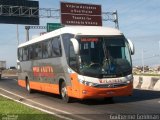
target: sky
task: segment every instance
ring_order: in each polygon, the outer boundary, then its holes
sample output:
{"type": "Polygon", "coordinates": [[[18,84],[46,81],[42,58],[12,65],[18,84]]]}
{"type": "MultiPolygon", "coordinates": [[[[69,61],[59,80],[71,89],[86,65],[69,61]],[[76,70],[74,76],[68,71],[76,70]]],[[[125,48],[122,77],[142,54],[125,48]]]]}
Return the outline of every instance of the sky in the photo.
{"type": "MultiPolygon", "coordinates": [[[[64,0],[68,2],[86,3],[97,4],[102,6],[102,11],[105,12],[112,12],[116,10],[118,11],[119,23],[120,31],[123,32],[126,37],[127,38],[131,39],[135,46],[135,55],[132,56],[134,66],[142,65],[142,60],[144,63],[144,65],[153,66],[160,65],[160,13],[160,0],[64,0]]],[[[18,46],[16,30],[17,26],[17,25],[11,24],[4,24],[0,23],[0,60],[6,60],[7,62],[7,67],[14,66],[16,66],[17,56],[17,44],[18,46]]],[[[39,0],[40,9],[41,8],[55,8],[59,9],[60,3],[60,1],[65,1],[63,0],[39,0]]],[[[21,43],[25,42],[26,38],[24,25],[19,25],[18,24],[19,37],[20,43],[21,43]]],[[[40,25],[45,26],[46,26],[46,23],[56,23],[60,22],[60,19],[48,18],[41,18],[40,21],[40,25]]],[[[45,32],[47,30],[30,30],[30,38],[33,36],[37,35],[41,32],[45,32]]],[[[110,22],[103,21],[103,26],[105,26],[114,27],[114,23],[110,22]]]]}

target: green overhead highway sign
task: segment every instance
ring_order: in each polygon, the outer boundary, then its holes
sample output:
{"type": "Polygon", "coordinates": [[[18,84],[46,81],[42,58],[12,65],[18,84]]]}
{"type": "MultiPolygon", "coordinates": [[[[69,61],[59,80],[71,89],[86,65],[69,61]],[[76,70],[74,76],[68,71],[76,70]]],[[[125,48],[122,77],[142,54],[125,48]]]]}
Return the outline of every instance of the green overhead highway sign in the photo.
{"type": "Polygon", "coordinates": [[[51,31],[64,27],[59,23],[47,23],[47,32],[51,32],[51,31]]]}

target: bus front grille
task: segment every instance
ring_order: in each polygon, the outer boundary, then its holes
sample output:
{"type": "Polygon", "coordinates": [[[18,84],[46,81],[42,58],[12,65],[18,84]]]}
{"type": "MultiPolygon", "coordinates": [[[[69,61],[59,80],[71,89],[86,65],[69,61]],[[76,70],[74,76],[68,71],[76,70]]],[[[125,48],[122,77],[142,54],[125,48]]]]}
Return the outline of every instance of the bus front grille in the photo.
{"type": "Polygon", "coordinates": [[[114,88],[126,86],[129,84],[126,83],[123,83],[119,84],[99,84],[93,87],[100,88],[114,88]]]}

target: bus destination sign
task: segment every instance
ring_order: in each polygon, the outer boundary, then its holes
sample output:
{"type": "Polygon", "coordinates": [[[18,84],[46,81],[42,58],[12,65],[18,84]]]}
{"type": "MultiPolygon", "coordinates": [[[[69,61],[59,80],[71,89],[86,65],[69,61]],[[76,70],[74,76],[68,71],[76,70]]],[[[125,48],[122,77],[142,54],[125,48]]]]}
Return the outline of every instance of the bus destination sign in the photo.
{"type": "Polygon", "coordinates": [[[65,2],[61,2],[61,23],[64,25],[76,25],[93,26],[102,26],[102,20],[101,11],[101,7],[100,5],[88,4],[71,3],[65,2]]]}
{"type": "Polygon", "coordinates": [[[98,38],[81,38],[81,42],[98,42],[98,38]]]}

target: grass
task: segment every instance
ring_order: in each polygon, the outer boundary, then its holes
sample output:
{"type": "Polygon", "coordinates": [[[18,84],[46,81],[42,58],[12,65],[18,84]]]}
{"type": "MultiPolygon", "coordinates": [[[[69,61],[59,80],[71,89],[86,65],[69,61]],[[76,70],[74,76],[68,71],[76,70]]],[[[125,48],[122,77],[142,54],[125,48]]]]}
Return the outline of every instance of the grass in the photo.
{"type": "Polygon", "coordinates": [[[146,73],[142,73],[140,74],[133,74],[135,75],[148,76],[153,76],[160,77],[160,74],[150,74],[148,73],[144,74],[146,73]]]}
{"type": "Polygon", "coordinates": [[[45,113],[35,109],[33,109],[24,105],[13,101],[14,100],[7,99],[1,96],[0,97],[0,120],[10,120],[8,119],[15,120],[56,120],[57,118],[52,115],[48,114],[45,113]]]}

